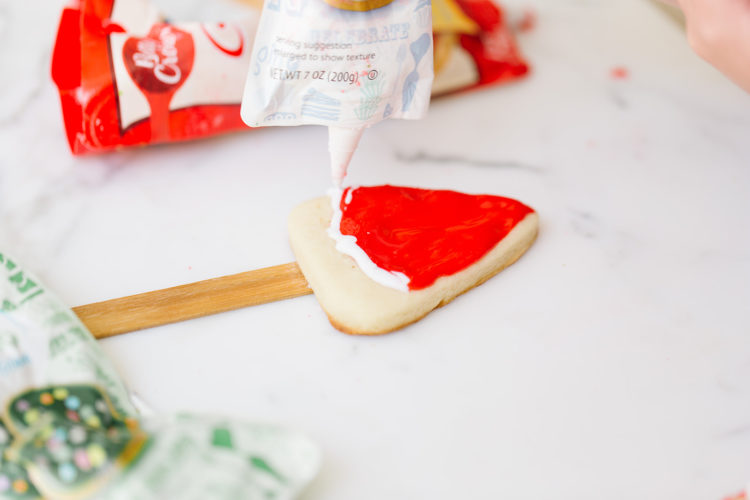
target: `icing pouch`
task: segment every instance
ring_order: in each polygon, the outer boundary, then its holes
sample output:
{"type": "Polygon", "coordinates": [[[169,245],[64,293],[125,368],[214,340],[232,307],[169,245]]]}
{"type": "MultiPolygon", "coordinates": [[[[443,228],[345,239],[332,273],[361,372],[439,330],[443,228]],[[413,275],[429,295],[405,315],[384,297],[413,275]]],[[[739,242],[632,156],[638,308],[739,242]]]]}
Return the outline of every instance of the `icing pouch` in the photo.
{"type": "Polygon", "coordinates": [[[317,124],[352,129],[361,129],[388,118],[417,119],[424,115],[428,107],[433,76],[432,65],[431,6],[428,0],[266,0],[254,45],[242,108],[243,119],[250,126],[317,124]]]}

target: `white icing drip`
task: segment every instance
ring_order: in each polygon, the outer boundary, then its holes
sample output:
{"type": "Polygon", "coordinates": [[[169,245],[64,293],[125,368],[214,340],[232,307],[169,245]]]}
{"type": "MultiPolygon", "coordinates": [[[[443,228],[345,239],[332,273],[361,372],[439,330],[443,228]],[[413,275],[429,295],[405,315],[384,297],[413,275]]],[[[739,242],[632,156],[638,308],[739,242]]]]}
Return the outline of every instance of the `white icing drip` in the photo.
{"type": "Polygon", "coordinates": [[[331,167],[331,175],[335,186],[340,188],[347,173],[348,167],[364,132],[364,128],[359,128],[353,129],[333,126],[329,126],[329,148],[331,167]]]}
{"type": "MultiPolygon", "coordinates": [[[[340,205],[343,192],[341,188],[333,187],[327,193],[330,198],[333,211],[331,223],[326,233],[336,242],[336,250],[353,258],[362,272],[372,280],[384,286],[405,292],[409,291],[408,284],[410,280],[404,273],[388,271],[376,265],[358,244],[355,236],[341,234],[340,227],[343,215],[340,205]]],[[[351,187],[344,200],[344,204],[350,204],[352,197],[352,192],[357,187],[351,187]]]]}

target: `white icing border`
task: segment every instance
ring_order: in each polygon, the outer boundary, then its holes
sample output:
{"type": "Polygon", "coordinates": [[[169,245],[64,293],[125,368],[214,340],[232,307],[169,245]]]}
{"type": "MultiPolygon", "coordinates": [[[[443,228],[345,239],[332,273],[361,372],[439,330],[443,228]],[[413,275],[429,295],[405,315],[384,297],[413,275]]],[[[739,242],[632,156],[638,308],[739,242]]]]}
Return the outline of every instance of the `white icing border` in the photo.
{"type": "MultiPolygon", "coordinates": [[[[327,194],[330,198],[333,211],[331,223],[326,233],[336,242],[336,250],[353,258],[363,273],[374,281],[386,287],[405,292],[409,291],[408,285],[410,280],[405,274],[398,272],[391,272],[377,266],[357,243],[356,237],[351,235],[343,235],[340,230],[341,221],[343,216],[340,206],[343,190],[335,187],[328,190],[327,194]]],[[[344,201],[345,205],[351,203],[352,193],[359,186],[351,186],[344,201]]]]}

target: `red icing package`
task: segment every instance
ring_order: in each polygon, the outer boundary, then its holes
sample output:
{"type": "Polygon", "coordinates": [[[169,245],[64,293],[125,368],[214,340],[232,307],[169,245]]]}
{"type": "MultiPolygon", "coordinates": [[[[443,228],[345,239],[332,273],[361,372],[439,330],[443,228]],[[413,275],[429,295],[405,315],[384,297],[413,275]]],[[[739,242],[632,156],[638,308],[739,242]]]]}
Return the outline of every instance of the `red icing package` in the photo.
{"type": "Polygon", "coordinates": [[[246,128],[240,117],[240,107],[257,19],[248,16],[247,24],[165,23],[157,10],[146,0],[74,0],[62,13],[52,61],[52,77],[59,89],[66,132],[73,154],[107,151],[123,147],[186,140],[246,128]]]}
{"type": "Polygon", "coordinates": [[[492,84],[497,84],[520,78],[529,72],[529,66],[522,56],[506,21],[503,9],[490,0],[433,0],[433,19],[435,66],[435,81],[433,87],[433,95],[440,95],[492,84]]]}

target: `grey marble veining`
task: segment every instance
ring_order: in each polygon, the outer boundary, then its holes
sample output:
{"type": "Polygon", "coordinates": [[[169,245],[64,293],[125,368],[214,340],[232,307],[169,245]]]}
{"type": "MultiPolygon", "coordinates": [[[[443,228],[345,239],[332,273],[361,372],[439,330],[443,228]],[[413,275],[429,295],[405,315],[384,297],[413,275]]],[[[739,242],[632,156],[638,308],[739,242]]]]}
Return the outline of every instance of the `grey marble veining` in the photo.
{"type": "MultiPolygon", "coordinates": [[[[522,48],[534,66],[533,75],[519,83],[437,100],[423,122],[386,122],[367,131],[351,169],[352,184],[388,183],[491,193],[518,198],[540,212],[540,239],[516,265],[412,327],[382,338],[353,338],[334,332],[312,296],[263,306],[108,340],[103,345],[142,400],[159,411],[188,409],[277,421],[304,431],[324,446],[324,470],[304,500],[501,498],[718,500],[746,486],[750,470],[750,99],[690,52],[681,30],[648,3],[631,0],[512,0],[512,8],[535,7],[539,20],[536,30],[519,35],[522,48]],[[628,79],[612,79],[614,67],[628,68],[628,79]]],[[[314,128],[260,130],[191,143],[73,159],[64,137],[56,92],[49,78],[49,59],[61,0],[39,3],[0,0],[0,231],[0,248],[22,257],[68,303],[76,305],[291,261],[285,218],[295,204],[324,193],[328,186],[325,131],[314,128]]],[[[231,3],[160,0],[170,17],[218,19],[241,9],[231,3]]]]}

